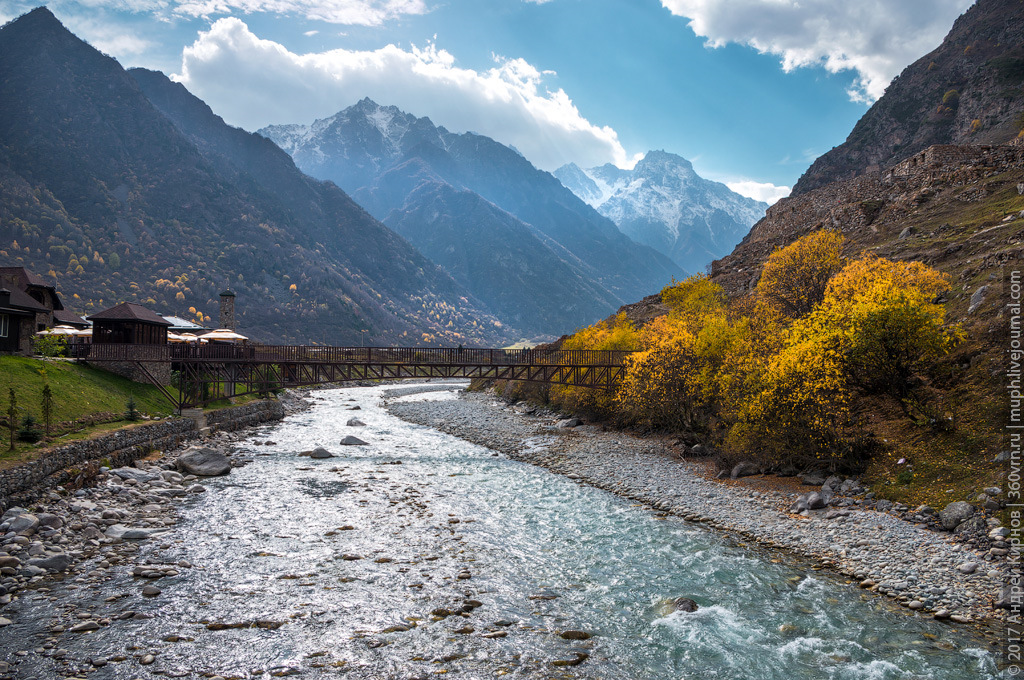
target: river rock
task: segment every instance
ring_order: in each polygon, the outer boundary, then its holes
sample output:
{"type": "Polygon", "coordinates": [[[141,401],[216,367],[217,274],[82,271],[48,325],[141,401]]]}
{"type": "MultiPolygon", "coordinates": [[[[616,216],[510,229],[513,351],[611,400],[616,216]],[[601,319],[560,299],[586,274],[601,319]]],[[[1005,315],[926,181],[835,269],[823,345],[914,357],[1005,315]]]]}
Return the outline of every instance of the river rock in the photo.
{"type": "Polygon", "coordinates": [[[699,606],[694,600],[684,597],[679,597],[672,600],[672,604],[675,611],[694,612],[698,610],[699,606]]]}
{"type": "Polygon", "coordinates": [[[1015,589],[1014,585],[1004,585],[1001,589],[993,607],[1003,609],[1011,609],[1015,603],[1020,603],[1022,599],[1022,595],[1019,589],[1015,589]]]}
{"type": "Polygon", "coordinates": [[[101,626],[95,621],[85,621],[74,626],[69,629],[69,632],[76,633],[90,632],[91,631],[99,630],[101,626]]]}
{"type": "Polygon", "coordinates": [[[130,479],[140,483],[147,483],[159,479],[158,475],[134,468],[130,467],[122,467],[111,470],[110,473],[124,480],[130,479]]]}
{"type": "Polygon", "coordinates": [[[66,571],[72,565],[72,559],[68,554],[61,553],[47,557],[32,559],[29,560],[29,564],[50,571],[66,571]]]}
{"type": "Polygon", "coordinates": [[[751,461],[741,461],[732,468],[730,475],[731,478],[735,479],[737,478],[759,474],[759,466],[755,463],[751,461]]]}
{"type": "Polygon", "coordinates": [[[42,527],[53,529],[59,529],[63,527],[64,523],[62,518],[57,515],[49,513],[41,513],[36,515],[41,528],[42,527]]]}
{"type": "Polygon", "coordinates": [[[799,475],[802,484],[810,486],[820,486],[824,484],[826,480],[824,473],[817,471],[812,471],[799,475]]]}
{"type": "Polygon", "coordinates": [[[323,459],[332,458],[333,456],[329,451],[322,447],[316,447],[310,454],[310,458],[317,459],[323,459]]]}
{"type": "Polygon", "coordinates": [[[346,425],[350,427],[363,427],[367,425],[362,421],[357,418],[352,418],[347,421],[346,425]]]}
{"type": "Polygon", "coordinates": [[[943,527],[947,530],[953,530],[962,522],[973,515],[975,511],[974,507],[968,503],[963,501],[959,501],[948,504],[940,513],[940,520],[943,527]]]}
{"type": "Polygon", "coordinates": [[[567,630],[560,633],[560,637],[566,640],[581,641],[590,639],[592,635],[584,631],[574,630],[567,630]]]}
{"type": "Polygon", "coordinates": [[[831,492],[812,492],[807,497],[808,508],[812,510],[826,508],[831,498],[831,492]]]}
{"type": "Polygon", "coordinates": [[[130,540],[144,540],[150,538],[155,532],[149,529],[137,528],[130,528],[120,524],[116,524],[107,528],[105,534],[108,538],[130,540]]]}
{"type": "Polygon", "coordinates": [[[349,435],[340,441],[340,445],[351,446],[361,446],[368,445],[368,443],[354,436],[349,435]]]}
{"type": "Polygon", "coordinates": [[[11,532],[21,536],[29,536],[35,533],[40,524],[39,520],[35,515],[29,514],[21,514],[14,518],[8,528],[8,532],[11,532]]]}
{"type": "Polygon", "coordinates": [[[583,424],[581,419],[574,417],[560,420],[556,423],[556,427],[561,428],[574,428],[579,426],[583,424]]]}
{"type": "Polygon", "coordinates": [[[226,455],[209,448],[201,448],[188,451],[179,457],[176,464],[178,469],[188,474],[199,476],[220,476],[228,474],[231,470],[231,464],[226,455]]]}

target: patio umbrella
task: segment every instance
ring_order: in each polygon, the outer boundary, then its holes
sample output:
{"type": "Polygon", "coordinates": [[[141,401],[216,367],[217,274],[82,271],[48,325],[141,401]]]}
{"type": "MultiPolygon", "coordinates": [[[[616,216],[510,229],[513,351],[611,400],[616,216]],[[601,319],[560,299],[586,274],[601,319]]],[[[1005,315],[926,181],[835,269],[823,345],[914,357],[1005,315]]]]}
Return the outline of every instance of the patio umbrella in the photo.
{"type": "Polygon", "coordinates": [[[248,338],[229,329],[217,329],[203,335],[202,339],[209,341],[225,341],[229,342],[244,341],[248,340],[248,338]]]}

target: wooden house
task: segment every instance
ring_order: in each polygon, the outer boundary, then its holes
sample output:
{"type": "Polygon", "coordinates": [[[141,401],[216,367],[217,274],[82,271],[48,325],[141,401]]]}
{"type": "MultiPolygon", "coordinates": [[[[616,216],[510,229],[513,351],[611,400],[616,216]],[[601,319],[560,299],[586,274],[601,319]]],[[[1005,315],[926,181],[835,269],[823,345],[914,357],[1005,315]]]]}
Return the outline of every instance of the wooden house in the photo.
{"type": "Polygon", "coordinates": [[[87,317],[93,324],[92,344],[101,344],[166,345],[168,329],[172,324],[154,312],[134,303],[123,303],[87,317]]]}
{"type": "Polygon", "coordinates": [[[0,287],[0,353],[12,353],[31,354],[31,341],[37,330],[37,318],[48,313],[47,308],[31,296],[17,288],[0,287]]]}

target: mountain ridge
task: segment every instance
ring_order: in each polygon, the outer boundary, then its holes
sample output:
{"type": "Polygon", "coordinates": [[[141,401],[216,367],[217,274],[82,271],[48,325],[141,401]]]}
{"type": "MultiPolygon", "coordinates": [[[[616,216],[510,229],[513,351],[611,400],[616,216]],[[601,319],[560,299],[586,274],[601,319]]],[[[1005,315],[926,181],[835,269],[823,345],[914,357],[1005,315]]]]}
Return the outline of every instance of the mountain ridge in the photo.
{"type": "MultiPolygon", "coordinates": [[[[313,176],[333,181],[346,190],[373,215],[393,225],[405,214],[403,225],[417,246],[436,252],[436,240],[421,229],[411,229],[408,215],[429,213],[415,201],[426,200],[427,192],[415,192],[422,182],[445,183],[457,191],[444,193],[452,197],[469,190],[494,206],[478,213],[488,218],[479,230],[495,229],[495,242],[507,242],[513,223],[498,215],[510,215],[540,243],[531,250],[535,258],[551,262],[552,255],[565,263],[550,273],[562,277],[547,290],[505,289],[505,295],[517,298],[518,314],[536,328],[545,323],[528,309],[540,303],[550,307],[562,306],[569,321],[546,331],[555,335],[601,318],[630,296],[654,292],[683,272],[665,256],[629,240],[614,224],[585,204],[551,175],[536,168],[518,152],[487,137],[470,133],[455,134],[431,122],[366,98],[351,107],[308,125],[270,126],[259,131],[292,155],[297,165],[313,176]],[[555,290],[592,290],[601,294],[589,302],[553,294],[555,290]]],[[[531,268],[530,257],[501,263],[491,256],[498,280],[525,281],[510,272],[512,267],[531,268]]],[[[445,227],[447,234],[468,233],[471,225],[457,227],[448,220],[445,227]]],[[[461,244],[453,243],[448,245],[457,251],[461,244]]]]}
{"type": "Polygon", "coordinates": [[[458,340],[457,329],[465,329],[475,342],[501,342],[509,333],[472,302],[472,297],[403,239],[372,218],[337,187],[302,175],[288,156],[262,138],[228,126],[204,104],[160,74],[139,71],[134,75],[69,32],[46,8],[39,8],[0,28],[0,188],[0,236],[12,246],[1,255],[59,282],[65,297],[80,294],[79,311],[89,313],[124,300],[184,316],[215,311],[218,292],[228,285],[238,294],[239,322],[257,338],[277,342],[317,340],[338,343],[458,340]],[[142,91],[145,84],[164,112],[142,91]],[[287,201],[281,195],[294,191],[300,198],[287,201]],[[349,249],[351,243],[373,246],[349,249]]]}

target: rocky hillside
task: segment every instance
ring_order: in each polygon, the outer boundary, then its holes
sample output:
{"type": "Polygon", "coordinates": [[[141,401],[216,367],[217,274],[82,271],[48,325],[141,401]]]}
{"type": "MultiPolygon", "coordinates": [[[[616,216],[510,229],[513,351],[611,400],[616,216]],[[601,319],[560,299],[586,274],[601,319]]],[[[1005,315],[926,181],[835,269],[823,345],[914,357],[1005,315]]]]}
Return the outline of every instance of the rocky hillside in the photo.
{"type": "Polygon", "coordinates": [[[955,24],[940,46],[909,66],[890,84],[885,93],[858,122],[844,143],[818,158],[795,185],[793,195],[805,193],[833,182],[884,169],[934,144],[1003,144],[1017,136],[1024,122],[1024,0],[978,0],[955,24]]]}
{"type": "Polygon", "coordinates": [[[236,293],[240,322],[249,334],[267,342],[502,342],[508,333],[465,290],[400,237],[373,218],[335,186],[303,175],[285,153],[263,138],[227,126],[200,101],[159,73],[138,71],[132,74],[67,31],[48,10],[42,7],[0,28],[0,245],[0,260],[28,267],[56,283],[75,311],[87,313],[124,301],[139,302],[163,313],[216,315],[217,293],[229,285],[236,293]]]}
{"type": "Polygon", "coordinates": [[[630,170],[623,170],[610,164],[584,170],[573,164],[564,166],[553,173],[563,184],[600,213],[613,221],[623,233],[639,243],[647,245],[670,257],[689,272],[702,272],[711,261],[728,253],[763,215],[769,205],[736,194],[723,184],[705,179],[695,173],[691,163],[680,156],[662,151],[651,151],[630,170]]]}
{"type": "Polygon", "coordinates": [[[292,155],[299,167],[314,176],[335,181],[371,213],[408,237],[416,246],[436,254],[443,249],[450,264],[457,253],[469,254],[460,235],[473,234],[475,257],[482,258],[477,276],[467,283],[474,294],[493,305],[500,303],[492,296],[500,290],[502,308],[526,328],[546,334],[558,334],[601,318],[624,300],[651,294],[683,271],[666,257],[625,237],[611,221],[594,211],[550,174],[539,170],[514,150],[491,139],[470,133],[454,134],[426,119],[366,99],[332,117],[306,125],[271,126],[260,131],[292,155]],[[474,219],[440,202],[445,197],[468,200],[463,192],[470,192],[493,207],[474,211],[474,219]],[[449,186],[451,191],[423,191],[424,184],[449,186]],[[502,245],[520,239],[522,247],[509,251],[502,245]],[[548,284],[537,287],[536,282],[546,279],[548,284]],[[412,225],[413,218],[425,221],[412,225]]]}
{"type": "Polygon", "coordinates": [[[954,285],[949,302],[951,317],[972,322],[993,318],[997,310],[1002,266],[1021,260],[1024,229],[1024,145],[990,147],[934,146],[883,172],[869,173],[778,201],[730,255],[713,263],[711,277],[735,295],[755,287],[765,259],[775,250],[818,228],[834,229],[846,236],[848,255],[867,250],[892,259],[920,261],[952,274],[954,285]],[[972,298],[983,303],[971,309],[972,298]]]}

